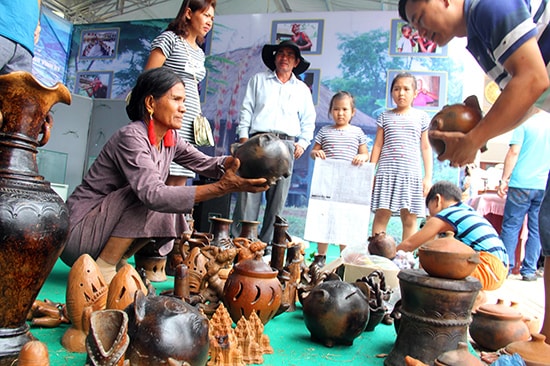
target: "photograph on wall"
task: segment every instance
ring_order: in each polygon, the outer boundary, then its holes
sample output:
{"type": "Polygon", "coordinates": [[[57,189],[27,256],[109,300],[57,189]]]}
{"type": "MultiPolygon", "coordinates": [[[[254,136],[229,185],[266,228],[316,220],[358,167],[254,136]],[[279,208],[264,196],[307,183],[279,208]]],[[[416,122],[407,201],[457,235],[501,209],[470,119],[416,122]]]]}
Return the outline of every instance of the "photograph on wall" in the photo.
{"type": "Polygon", "coordinates": [[[427,57],[440,57],[447,56],[447,46],[440,47],[433,41],[419,35],[418,31],[410,24],[400,19],[394,19],[391,21],[390,36],[390,56],[404,56],[427,57]]]}
{"type": "Polygon", "coordinates": [[[318,101],[319,91],[320,73],[320,69],[309,69],[305,72],[298,76],[310,89],[312,93],[313,103],[316,105],[318,101]]]}
{"type": "MultiPolygon", "coordinates": [[[[413,107],[421,109],[432,110],[437,110],[442,108],[446,104],[446,93],[447,73],[443,72],[408,71],[416,78],[417,84],[417,95],[413,102],[413,107]]],[[[395,108],[395,103],[392,98],[391,91],[391,82],[401,70],[390,70],[388,73],[388,79],[386,103],[388,108],[395,108]]]]}
{"type": "Polygon", "coordinates": [[[322,54],[322,48],[324,25],[324,20],[294,20],[290,21],[272,21],[271,44],[277,44],[286,40],[290,40],[296,43],[300,49],[302,54],[322,54]]]}
{"type": "Polygon", "coordinates": [[[77,81],[75,93],[81,95],[93,98],[110,98],[113,78],[113,72],[106,72],[89,71],[85,72],[77,72],[77,81]]]}
{"type": "Polygon", "coordinates": [[[79,54],[79,57],[85,59],[111,59],[116,57],[120,30],[117,28],[112,28],[110,29],[92,29],[82,30],[81,35],[79,54]]]}

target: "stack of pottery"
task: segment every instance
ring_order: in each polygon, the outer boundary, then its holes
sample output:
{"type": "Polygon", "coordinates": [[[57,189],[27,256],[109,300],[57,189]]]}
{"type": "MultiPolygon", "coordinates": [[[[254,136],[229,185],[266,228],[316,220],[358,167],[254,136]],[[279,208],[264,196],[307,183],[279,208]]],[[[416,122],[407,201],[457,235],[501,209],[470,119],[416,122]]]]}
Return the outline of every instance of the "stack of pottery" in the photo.
{"type": "Polygon", "coordinates": [[[436,277],[449,279],[462,280],[471,274],[476,268],[479,261],[479,253],[474,250],[470,247],[455,239],[453,232],[448,231],[445,237],[436,239],[423,244],[418,250],[418,254],[421,267],[431,276],[436,277]]]}
{"type": "Polygon", "coordinates": [[[479,346],[491,351],[495,351],[507,346],[512,342],[525,341],[529,340],[530,336],[529,328],[522,314],[515,308],[515,304],[505,304],[501,299],[495,304],[485,304],[481,306],[473,312],[473,319],[469,329],[470,336],[479,346]]]}

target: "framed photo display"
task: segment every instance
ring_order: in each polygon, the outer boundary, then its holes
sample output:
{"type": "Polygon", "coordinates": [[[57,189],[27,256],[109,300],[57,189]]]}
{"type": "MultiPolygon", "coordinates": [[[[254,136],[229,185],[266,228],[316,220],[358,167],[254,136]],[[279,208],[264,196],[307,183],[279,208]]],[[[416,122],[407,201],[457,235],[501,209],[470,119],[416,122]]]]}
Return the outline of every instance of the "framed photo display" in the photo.
{"type": "Polygon", "coordinates": [[[400,19],[394,19],[391,21],[390,36],[390,43],[389,54],[393,56],[436,57],[442,57],[447,56],[447,46],[440,47],[434,42],[419,35],[417,30],[410,24],[400,19]]]}
{"type": "MultiPolygon", "coordinates": [[[[415,76],[417,83],[417,89],[418,93],[413,102],[413,107],[420,109],[431,110],[439,110],[446,104],[447,76],[447,72],[406,71],[415,76]]],[[[392,98],[391,91],[391,84],[396,75],[404,70],[389,70],[388,73],[387,83],[386,104],[388,108],[394,108],[395,104],[392,98]]]]}
{"type": "Polygon", "coordinates": [[[302,54],[322,54],[322,49],[324,26],[324,20],[291,20],[289,21],[272,21],[271,42],[274,45],[286,40],[291,40],[297,44],[302,54]]]}
{"type": "Polygon", "coordinates": [[[119,28],[113,28],[109,29],[94,29],[82,30],[80,42],[79,57],[82,59],[111,59],[116,57],[120,30],[119,28]]]}

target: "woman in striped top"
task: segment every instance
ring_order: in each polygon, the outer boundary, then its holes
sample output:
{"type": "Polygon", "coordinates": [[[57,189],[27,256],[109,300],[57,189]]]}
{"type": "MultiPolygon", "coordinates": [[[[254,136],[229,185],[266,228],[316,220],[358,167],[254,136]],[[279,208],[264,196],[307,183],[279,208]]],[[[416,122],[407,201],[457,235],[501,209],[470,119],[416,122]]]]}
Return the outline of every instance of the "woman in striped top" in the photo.
{"type": "MultiPolygon", "coordinates": [[[[185,140],[194,144],[193,120],[201,113],[198,84],[206,77],[206,70],[204,65],[205,59],[204,51],[199,46],[204,42],[204,38],[213,26],[214,14],[216,0],[184,0],[176,17],[168,26],[166,30],[154,39],[151,46],[152,49],[144,70],[164,66],[176,72],[184,80],[186,97],[185,103],[186,111],[183,118],[183,122],[178,134],[185,140]]],[[[196,175],[191,171],[173,162],[170,169],[170,175],[167,181],[167,185],[185,185],[188,178],[192,178],[196,175]]]]}
{"type": "MultiPolygon", "coordinates": [[[[340,91],[333,96],[329,105],[329,115],[334,121],[333,125],[322,127],[315,137],[315,143],[310,154],[312,158],[344,160],[349,161],[354,165],[360,165],[368,160],[369,156],[365,135],[361,128],[351,125],[350,122],[356,111],[354,98],[348,91],[340,91]]],[[[328,243],[317,243],[318,255],[326,256],[328,248],[328,243]]],[[[345,248],[345,244],[340,244],[341,251],[345,248]]]]}
{"type": "Polygon", "coordinates": [[[377,164],[371,207],[375,214],[372,229],[372,235],[385,231],[392,214],[400,215],[403,228],[402,240],[406,239],[417,231],[417,217],[425,217],[425,209],[423,198],[427,193],[431,185],[432,173],[432,150],[428,140],[429,117],[426,112],[411,107],[417,92],[416,78],[409,73],[404,72],[398,74],[393,80],[391,86],[391,95],[396,105],[394,109],[383,112],[377,119],[377,130],[370,161],[377,164]],[[424,177],[422,177],[421,156],[424,166],[424,177]]]}

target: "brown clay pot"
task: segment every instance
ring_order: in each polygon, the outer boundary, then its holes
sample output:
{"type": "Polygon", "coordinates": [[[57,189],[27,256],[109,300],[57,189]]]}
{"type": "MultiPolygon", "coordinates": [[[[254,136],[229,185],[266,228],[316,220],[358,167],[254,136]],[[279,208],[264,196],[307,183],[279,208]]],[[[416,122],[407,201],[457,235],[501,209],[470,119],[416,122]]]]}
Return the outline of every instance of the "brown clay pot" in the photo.
{"type": "Polygon", "coordinates": [[[235,264],[228,277],[225,283],[223,291],[223,301],[234,322],[237,323],[239,319],[243,316],[248,319],[254,309],[261,320],[264,325],[274,317],[281,304],[282,298],[282,288],[281,284],[277,278],[278,271],[272,269],[261,259],[245,259],[235,264]]]}
{"type": "Polygon", "coordinates": [[[356,285],[339,280],[329,280],[321,283],[313,288],[311,292],[303,299],[303,314],[305,323],[311,335],[312,340],[323,344],[328,347],[332,347],[336,344],[351,346],[354,340],[364,331],[368,321],[370,313],[367,296],[356,285]]]}
{"type": "Polygon", "coordinates": [[[454,234],[449,231],[445,237],[436,239],[428,242],[420,246],[418,250],[418,254],[421,267],[431,276],[443,278],[460,280],[465,278],[473,272],[479,262],[479,253],[473,249],[458,240],[454,239],[454,234]]]}
{"type": "Polygon", "coordinates": [[[505,353],[512,355],[512,354],[517,353],[523,358],[527,366],[550,366],[550,345],[544,342],[546,338],[544,335],[537,333],[532,333],[530,341],[519,341],[511,343],[505,347],[505,353]]]}
{"type": "Polygon", "coordinates": [[[276,136],[270,133],[264,133],[253,136],[245,142],[233,148],[233,155],[240,160],[239,175],[245,178],[266,178],[269,184],[273,184],[282,177],[290,177],[293,158],[286,144],[276,136]]]}
{"type": "Polygon", "coordinates": [[[527,341],[530,337],[529,329],[521,313],[512,306],[505,304],[500,299],[497,304],[485,304],[480,306],[477,310],[473,312],[473,319],[469,329],[470,336],[479,346],[491,351],[496,351],[508,345],[513,342],[523,341],[527,341]]]}
{"type": "Polygon", "coordinates": [[[64,202],[52,189],[49,182],[39,175],[37,161],[38,147],[44,146],[48,142],[53,124],[53,118],[49,108],[59,102],[70,104],[71,96],[68,89],[60,83],[52,87],[47,87],[41,84],[28,72],[18,71],[0,76],[0,231],[1,235],[0,248],[0,337],[0,365],[5,361],[8,365],[16,358],[24,344],[34,339],[26,322],[27,315],[34,301],[65,245],[69,228],[69,213],[64,202]]]}
{"type": "MultiPolygon", "coordinates": [[[[474,94],[465,99],[463,103],[444,106],[432,119],[430,125],[430,130],[469,132],[482,118],[482,111],[479,105],[478,99],[474,94]]],[[[439,155],[445,151],[445,145],[443,141],[429,137],[429,140],[435,152],[439,155]]],[[[481,150],[482,152],[488,149],[484,146],[481,150]]]]}
{"type": "Polygon", "coordinates": [[[389,236],[384,232],[380,232],[368,238],[368,250],[370,254],[375,255],[381,256],[389,259],[393,259],[396,255],[396,243],[393,237],[389,236]]]}
{"type": "Polygon", "coordinates": [[[457,349],[445,352],[439,356],[437,358],[434,362],[434,366],[486,366],[483,362],[469,351],[467,343],[463,342],[459,342],[457,349]]]}

